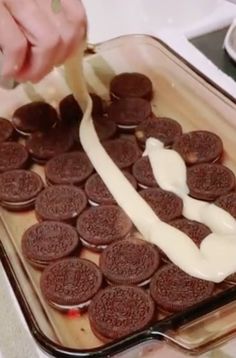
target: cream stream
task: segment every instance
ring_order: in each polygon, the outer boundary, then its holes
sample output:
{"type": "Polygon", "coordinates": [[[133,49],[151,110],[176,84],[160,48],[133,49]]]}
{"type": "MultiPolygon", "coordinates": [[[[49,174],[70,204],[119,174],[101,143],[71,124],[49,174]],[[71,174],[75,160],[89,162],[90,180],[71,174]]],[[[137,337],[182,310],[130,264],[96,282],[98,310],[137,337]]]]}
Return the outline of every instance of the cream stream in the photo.
{"type": "Polygon", "coordinates": [[[118,203],[130,218],[138,230],[143,236],[145,240],[152,242],[165,252],[169,259],[184,271],[193,276],[204,279],[216,282],[220,282],[230,274],[236,271],[236,246],[234,243],[234,237],[228,237],[228,245],[224,245],[224,238],[211,234],[204,241],[199,250],[189,237],[182,232],[161,221],[150,207],[135,190],[111,159],[104,149],[99,140],[95,130],[91,116],[92,103],[87,90],[83,72],[83,49],[81,48],[78,53],[65,64],[65,74],[67,82],[71,90],[84,112],[84,116],[80,126],[80,140],[83,147],[94,167],[118,203]]]}
{"type": "Polygon", "coordinates": [[[229,213],[215,205],[204,201],[193,199],[188,196],[189,192],[187,184],[187,172],[185,163],[179,154],[173,150],[164,148],[164,146],[162,142],[154,138],[149,138],[146,142],[146,149],[143,155],[148,155],[150,161],[154,176],[159,186],[164,190],[170,191],[182,198],[184,206],[183,210],[183,214],[186,218],[203,223],[209,227],[212,232],[225,235],[235,235],[235,242],[236,240],[236,221],[229,213]]]}

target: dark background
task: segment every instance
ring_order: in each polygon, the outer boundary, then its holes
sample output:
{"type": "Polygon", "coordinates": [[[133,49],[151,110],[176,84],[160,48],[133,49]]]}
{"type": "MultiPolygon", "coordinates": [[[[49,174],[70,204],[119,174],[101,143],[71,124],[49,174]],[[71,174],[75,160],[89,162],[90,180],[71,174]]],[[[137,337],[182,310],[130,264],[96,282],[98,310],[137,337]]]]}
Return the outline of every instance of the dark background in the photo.
{"type": "Polygon", "coordinates": [[[200,36],[189,41],[196,47],[204,54],[218,67],[224,72],[235,80],[236,80],[236,63],[233,62],[223,48],[224,39],[226,35],[228,28],[223,28],[225,29],[215,31],[211,33],[200,36]]]}

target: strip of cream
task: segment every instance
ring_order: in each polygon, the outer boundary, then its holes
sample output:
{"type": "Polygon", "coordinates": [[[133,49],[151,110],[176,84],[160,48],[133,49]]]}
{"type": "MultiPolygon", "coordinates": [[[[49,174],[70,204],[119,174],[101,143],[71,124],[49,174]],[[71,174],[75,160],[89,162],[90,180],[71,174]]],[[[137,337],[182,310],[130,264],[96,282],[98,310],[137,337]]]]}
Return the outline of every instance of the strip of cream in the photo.
{"type": "Polygon", "coordinates": [[[92,103],[87,90],[83,72],[83,67],[82,63],[83,55],[83,49],[81,48],[76,56],[70,59],[65,65],[65,74],[67,82],[71,90],[84,112],[84,116],[80,126],[80,140],[83,147],[94,167],[117,202],[123,209],[143,236],[145,240],[153,242],[164,251],[169,258],[173,262],[183,270],[189,274],[196,277],[216,282],[220,282],[231,273],[236,271],[236,262],[235,258],[236,250],[236,246],[230,251],[229,244],[226,251],[220,236],[218,240],[212,240],[210,235],[199,250],[189,237],[182,232],[165,223],[160,221],[148,204],[141,197],[114,163],[104,149],[99,140],[95,130],[91,116],[92,103]],[[222,246],[224,247],[223,258],[220,262],[218,253],[222,254],[222,246]],[[230,260],[226,260],[229,256],[231,253],[230,260]]]}
{"type": "Polygon", "coordinates": [[[187,185],[187,172],[185,163],[179,154],[173,150],[164,148],[164,144],[160,141],[154,138],[149,138],[146,142],[146,149],[143,155],[148,155],[150,161],[154,176],[159,186],[164,190],[170,191],[181,197],[184,205],[183,214],[186,218],[203,223],[209,227],[212,232],[222,235],[236,235],[236,220],[227,212],[216,205],[188,197],[189,189],[187,185]]]}

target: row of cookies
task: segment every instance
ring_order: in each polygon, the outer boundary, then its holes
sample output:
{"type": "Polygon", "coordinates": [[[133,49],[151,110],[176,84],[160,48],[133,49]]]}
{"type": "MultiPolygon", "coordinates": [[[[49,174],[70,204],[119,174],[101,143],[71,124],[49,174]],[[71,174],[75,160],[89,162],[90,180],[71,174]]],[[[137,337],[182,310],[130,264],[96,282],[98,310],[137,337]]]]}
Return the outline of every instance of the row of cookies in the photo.
{"type": "MultiPolygon", "coordinates": [[[[31,264],[43,270],[41,278],[41,290],[47,302],[57,309],[69,310],[74,308],[83,309],[89,305],[89,317],[92,328],[96,334],[104,340],[117,338],[145,327],[156,319],[159,311],[178,312],[210,296],[214,289],[214,285],[188,276],[171,264],[163,265],[167,258],[151,245],[140,241],[133,237],[132,224],[129,219],[115,204],[114,200],[93,168],[78,142],[78,120],[83,114],[72,96],[67,96],[60,104],[60,117],[50,128],[27,132],[26,127],[13,122],[15,127],[21,135],[29,134],[24,149],[34,162],[47,163],[44,168],[48,187],[44,188],[37,174],[21,168],[27,168],[28,162],[10,171],[3,169],[0,178],[0,199],[2,204],[9,209],[24,209],[28,203],[33,204],[39,223],[27,230],[22,239],[22,248],[24,255],[31,264]],[[99,267],[90,261],[79,258],[82,245],[87,247],[91,250],[102,251],[99,267]],[[100,206],[87,207],[88,203],[93,204],[100,206]],[[186,287],[191,288],[186,295],[186,287]],[[145,290],[138,286],[144,284],[145,290]]],[[[141,194],[150,204],[161,219],[171,223],[188,234],[199,245],[202,239],[209,234],[209,229],[201,224],[182,218],[183,205],[181,199],[171,193],[161,190],[155,182],[148,159],[140,156],[147,137],[153,136],[164,142],[166,146],[173,147],[182,155],[189,167],[189,183],[192,196],[200,196],[206,200],[214,200],[223,195],[232,198],[235,182],[234,174],[222,165],[214,162],[221,160],[223,148],[220,138],[214,134],[206,131],[199,131],[183,134],[181,126],[174,120],[169,118],[159,118],[153,115],[150,100],[153,94],[152,82],[145,76],[138,74],[121,74],[112,81],[110,90],[112,102],[107,106],[105,115],[94,112],[96,123],[103,123],[104,147],[118,166],[123,169],[134,187],[142,188],[141,194]],[[128,133],[132,136],[123,136],[124,132],[128,133]]],[[[236,202],[230,199],[232,203],[227,210],[232,211],[236,202]]],[[[14,117],[20,118],[19,112],[14,117]]]]}

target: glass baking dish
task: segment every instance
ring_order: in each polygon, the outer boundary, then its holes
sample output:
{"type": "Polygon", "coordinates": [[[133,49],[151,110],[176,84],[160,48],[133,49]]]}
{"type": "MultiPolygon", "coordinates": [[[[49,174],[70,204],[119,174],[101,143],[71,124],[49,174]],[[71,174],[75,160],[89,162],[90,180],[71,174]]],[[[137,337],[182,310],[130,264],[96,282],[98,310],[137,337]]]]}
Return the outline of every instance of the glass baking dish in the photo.
{"type": "MultiPolygon", "coordinates": [[[[115,356],[120,357],[141,357],[154,350],[156,356],[175,358],[175,354],[180,354],[179,350],[192,354],[199,354],[231,338],[236,330],[236,287],[231,283],[225,282],[217,286],[216,294],[207,300],[178,314],[166,316],[160,314],[156,323],[144,331],[138,332],[133,335],[107,345],[103,344],[92,334],[86,314],[81,316],[76,312],[62,313],[55,311],[44,302],[39,289],[39,281],[40,273],[25,262],[21,252],[21,238],[24,231],[37,221],[33,211],[12,213],[0,208],[0,254],[1,260],[30,330],[38,345],[50,355],[57,357],[85,357],[102,358],[115,356]]],[[[89,89],[102,97],[105,101],[109,100],[109,84],[112,77],[119,72],[142,72],[151,78],[155,89],[155,95],[152,102],[154,113],[160,116],[172,117],[181,123],[185,131],[196,129],[207,129],[219,134],[225,145],[224,163],[236,173],[235,137],[236,133],[236,101],[211,83],[170,49],[158,40],[149,36],[133,35],[115,39],[90,48],[85,59],[85,70],[89,89]]],[[[50,75],[35,88],[34,97],[43,93],[46,99],[56,106],[61,97],[69,93],[59,71],[60,82],[50,75]]],[[[7,115],[25,100],[21,88],[8,95],[11,105],[7,115]]],[[[98,263],[98,255],[83,249],[81,256],[87,257],[98,263]]],[[[37,165],[32,168],[43,176],[43,168],[37,165]]]]}

